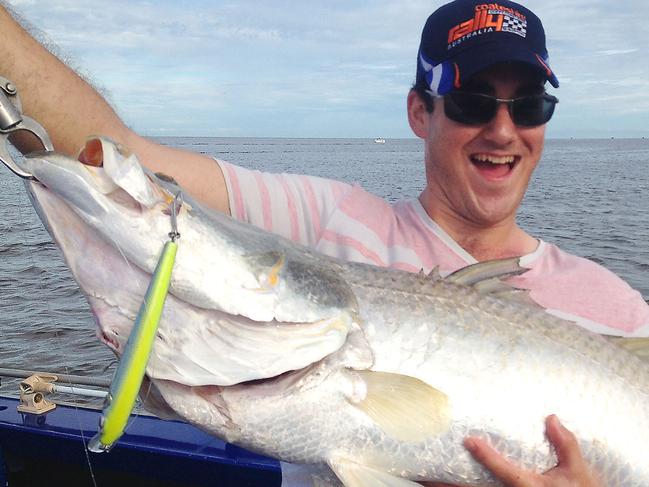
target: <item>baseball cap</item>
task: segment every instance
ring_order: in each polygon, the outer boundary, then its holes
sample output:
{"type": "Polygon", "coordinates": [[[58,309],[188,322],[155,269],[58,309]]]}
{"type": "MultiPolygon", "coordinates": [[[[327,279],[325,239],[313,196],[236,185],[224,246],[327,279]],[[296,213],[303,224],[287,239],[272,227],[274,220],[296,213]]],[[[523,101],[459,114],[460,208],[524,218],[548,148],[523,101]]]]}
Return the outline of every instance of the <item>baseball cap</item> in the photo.
{"type": "Polygon", "coordinates": [[[494,3],[472,0],[455,0],[441,7],[431,14],[423,28],[417,63],[417,84],[422,83],[436,94],[443,95],[460,87],[475,74],[484,69],[497,63],[517,61],[525,63],[537,69],[557,89],[559,82],[549,65],[549,61],[544,30],[541,21],[535,14],[525,7],[512,1],[504,0],[494,3]]]}

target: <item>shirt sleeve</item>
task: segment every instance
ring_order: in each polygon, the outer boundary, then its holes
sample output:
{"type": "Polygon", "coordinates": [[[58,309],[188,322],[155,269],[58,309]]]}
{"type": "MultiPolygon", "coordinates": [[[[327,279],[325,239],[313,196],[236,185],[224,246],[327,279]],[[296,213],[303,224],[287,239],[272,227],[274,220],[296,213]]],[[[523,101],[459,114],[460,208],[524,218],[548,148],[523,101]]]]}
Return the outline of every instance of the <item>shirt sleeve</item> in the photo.
{"type": "Polygon", "coordinates": [[[328,220],[335,211],[339,203],[352,188],[349,184],[319,177],[284,173],[276,174],[247,169],[217,159],[226,181],[231,215],[236,218],[305,245],[313,246],[317,243],[328,220]]]}
{"type": "Polygon", "coordinates": [[[649,306],[640,293],[611,271],[593,261],[564,252],[554,245],[543,243],[546,247],[542,256],[526,266],[531,270],[511,281],[518,286],[530,289],[532,298],[551,313],[561,318],[573,321],[585,328],[597,333],[622,336],[649,336],[649,306]]]}

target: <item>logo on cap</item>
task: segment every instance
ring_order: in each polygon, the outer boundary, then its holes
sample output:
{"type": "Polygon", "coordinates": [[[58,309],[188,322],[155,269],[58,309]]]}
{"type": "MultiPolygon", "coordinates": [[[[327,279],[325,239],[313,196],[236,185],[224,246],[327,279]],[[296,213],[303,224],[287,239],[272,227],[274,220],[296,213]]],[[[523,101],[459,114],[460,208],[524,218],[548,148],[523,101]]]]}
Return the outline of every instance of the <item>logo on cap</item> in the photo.
{"type": "Polygon", "coordinates": [[[525,15],[512,8],[500,5],[496,3],[483,4],[476,5],[474,17],[458,24],[449,30],[447,48],[451,49],[468,39],[478,35],[494,32],[506,32],[516,34],[522,37],[526,37],[527,33],[527,21],[525,15]]]}

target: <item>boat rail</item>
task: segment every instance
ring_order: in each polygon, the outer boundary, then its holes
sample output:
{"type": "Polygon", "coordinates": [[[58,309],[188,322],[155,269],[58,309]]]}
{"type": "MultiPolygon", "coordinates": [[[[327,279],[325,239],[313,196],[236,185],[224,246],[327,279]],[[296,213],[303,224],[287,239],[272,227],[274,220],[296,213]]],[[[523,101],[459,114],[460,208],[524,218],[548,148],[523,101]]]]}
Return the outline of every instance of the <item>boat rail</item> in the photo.
{"type": "MultiPolygon", "coordinates": [[[[92,454],[86,448],[88,440],[97,430],[102,410],[91,407],[65,404],[59,401],[54,409],[39,413],[20,411],[23,401],[17,398],[0,395],[0,486],[25,487],[43,483],[46,474],[48,485],[84,486],[89,485],[112,485],[146,487],[197,487],[219,485],[226,486],[279,487],[281,483],[281,471],[279,462],[222,441],[182,421],[166,420],[147,414],[132,414],[124,435],[107,454],[92,454]]],[[[0,376],[21,379],[21,394],[36,394],[28,388],[47,388],[51,375],[76,390],[78,385],[108,388],[110,381],[105,379],[16,369],[0,368],[0,376]],[[39,380],[24,383],[34,376],[39,376],[39,380]]]]}

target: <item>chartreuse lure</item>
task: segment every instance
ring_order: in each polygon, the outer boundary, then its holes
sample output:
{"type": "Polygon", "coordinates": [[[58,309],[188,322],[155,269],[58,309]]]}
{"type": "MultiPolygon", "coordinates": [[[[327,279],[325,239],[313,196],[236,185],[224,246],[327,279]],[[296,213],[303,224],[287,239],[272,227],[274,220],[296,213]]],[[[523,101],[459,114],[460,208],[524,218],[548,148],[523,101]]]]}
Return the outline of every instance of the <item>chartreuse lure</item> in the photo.
{"type": "Polygon", "coordinates": [[[182,202],[180,192],[173,201],[171,210],[172,230],[169,234],[170,240],[165,243],[128,340],[111,384],[99,424],[99,431],[89,442],[88,449],[96,453],[108,451],[123,434],[137,398],[145,372],[168,291],[178,245],[176,241],[181,235],[177,232],[176,216],[182,202]]]}

